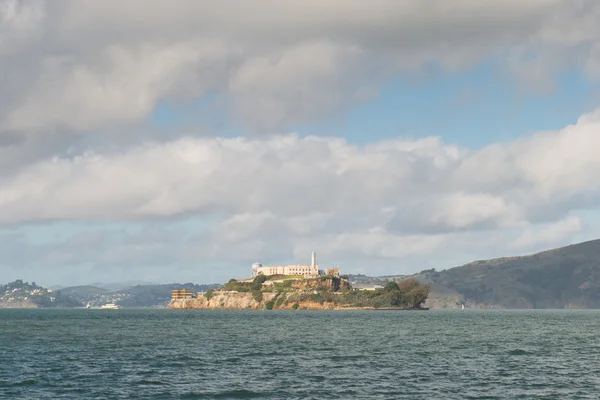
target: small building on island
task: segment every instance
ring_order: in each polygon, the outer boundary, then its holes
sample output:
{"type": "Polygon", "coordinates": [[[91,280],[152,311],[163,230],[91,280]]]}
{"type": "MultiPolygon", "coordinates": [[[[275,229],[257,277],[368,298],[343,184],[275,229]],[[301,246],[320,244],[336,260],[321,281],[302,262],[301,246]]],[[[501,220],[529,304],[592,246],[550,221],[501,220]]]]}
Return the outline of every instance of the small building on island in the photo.
{"type": "Polygon", "coordinates": [[[190,299],[194,297],[194,291],[190,289],[180,289],[176,290],[172,290],[172,295],[171,299],[174,300],[186,299],[190,299]]]}

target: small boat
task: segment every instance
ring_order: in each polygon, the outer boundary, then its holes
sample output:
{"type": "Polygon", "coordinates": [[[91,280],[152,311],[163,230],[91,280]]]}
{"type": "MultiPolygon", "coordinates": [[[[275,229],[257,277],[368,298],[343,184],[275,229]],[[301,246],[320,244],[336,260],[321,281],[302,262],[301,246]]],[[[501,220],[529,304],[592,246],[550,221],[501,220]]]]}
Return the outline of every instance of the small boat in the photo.
{"type": "Polygon", "coordinates": [[[464,310],[465,308],[464,304],[463,303],[461,309],[464,310]]]}
{"type": "Polygon", "coordinates": [[[100,309],[119,309],[119,306],[117,304],[113,303],[108,303],[106,304],[101,306],[100,309]]]}
{"type": "Polygon", "coordinates": [[[91,308],[91,307],[90,303],[87,303],[86,307],[84,308],[89,309],[91,308]]]}

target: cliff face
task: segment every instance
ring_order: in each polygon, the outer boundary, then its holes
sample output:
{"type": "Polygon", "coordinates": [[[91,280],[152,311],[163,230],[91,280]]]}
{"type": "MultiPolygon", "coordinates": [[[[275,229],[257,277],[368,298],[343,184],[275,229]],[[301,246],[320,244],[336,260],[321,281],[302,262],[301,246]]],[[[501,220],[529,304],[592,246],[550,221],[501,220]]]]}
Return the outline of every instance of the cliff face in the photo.
{"type": "Polygon", "coordinates": [[[177,300],[172,300],[168,308],[179,309],[260,309],[264,308],[264,301],[269,301],[275,294],[263,293],[261,302],[257,302],[253,297],[251,293],[231,292],[223,292],[215,291],[213,296],[209,299],[208,299],[199,292],[198,298],[177,300]]]}
{"type": "Polygon", "coordinates": [[[273,302],[273,309],[292,309],[315,310],[326,310],[337,309],[332,302],[325,302],[321,303],[309,300],[292,302],[286,302],[287,298],[292,296],[292,293],[283,293],[279,294],[273,293],[263,293],[261,302],[257,302],[253,297],[252,293],[228,292],[220,292],[216,291],[212,297],[208,300],[205,296],[200,293],[198,298],[177,300],[172,300],[168,307],[172,309],[224,309],[237,310],[246,309],[250,310],[255,309],[264,309],[267,302],[273,302]]]}
{"type": "Polygon", "coordinates": [[[39,308],[36,304],[29,300],[18,300],[12,301],[0,300],[0,308],[39,308]]]}

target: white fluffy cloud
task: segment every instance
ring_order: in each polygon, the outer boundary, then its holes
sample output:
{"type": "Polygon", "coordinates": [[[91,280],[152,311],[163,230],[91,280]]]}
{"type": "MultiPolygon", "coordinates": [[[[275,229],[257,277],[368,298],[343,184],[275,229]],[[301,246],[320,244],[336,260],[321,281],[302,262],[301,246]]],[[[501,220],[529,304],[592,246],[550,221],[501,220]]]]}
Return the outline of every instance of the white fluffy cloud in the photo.
{"type": "Polygon", "coordinates": [[[65,125],[74,130],[85,131],[105,125],[124,124],[138,122],[151,113],[159,100],[174,92],[193,98],[201,94],[210,87],[213,76],[205,69],[201,78],[195,69],[215,67],[223,59],[225,50],[219,41],[206,41],[201,42],[168,44],[147,44],[134,49],[116,45],[103,49],[94,64],[84,63],[72,56],[55,56],[44,59],[43,73],[36,85],[36,91],[8,115],[8,127],[13,130],[37,129],[41,127],[65,125]]]}
{"type": "Polygon", "coordinates": [[[600,111],[582,116],[577,124],[555,132],[544,132],[503,145],[492,145],[477,151],[469,151],[445,144],[437,138],[386,141],[357,146],[338,138],[300,138],[295,135],[275,136],[268,139],[185,138],[165,143],[148,144],[116,154],[87,153],[69,158],[56,157],[33,164],[0,179],[0,223],[7,224],[53,220],[133,220],[143,218],[171,217],[188,213],[209,216],[215,214],[232,216],[221,223],[238,238],[245,238],[253,234],[244,225],[274,230],[286,229],[293,233],[310,235],[317,231],[383,228],[410,234],[435,233],[494,227],[518,227],[530,222],[561,219],[566,211],[594,206],[600,198],[600,187],[594,178],[600,166],[596,151],[600,146],[600,111]]]}
{"type": "Polygon", "coordinates": [[[559,244],[572,235],[581,231],[582,229],[582,223],[579,217],[570,216],[566,218],[537,228],[526,229],[517,239],[512,242],[510,246],[516,250],[529,249],[540,245],[545,246],[549,246],[559,244]]]}
{"type": "Polygon", "coordinates": [[[0,104],[3,128],[11,130],[43,131],[52,127],[91,132],[104,127],[143,121],[161,100],[192,100],[210,91],[220,94],[229,111],[251,131],[272,132],[293,123],[311,121],[372,96],[384,81],[404,69],[415,69],[432,62],[453,70],[468,67],[490,56],[508,55],[510,68],[531,82],[549,77],[564,66],[565,58],[596,75],[597,51],[586,51],[597,42],[600,35],[593,18],[600,8],[594,1],[564,2],[556,0],[487,2],[468,0],[451,3],[440,1],[425,5],[419,0],[391,1],[294,1],[290,2],[252,1],[201,2],[184,0],[166,4],[161,1],[51,1],[3,0],[0,4],[0,82],[5,95],[0,104]],[[541,64],[532,65],[532,60],[540,60],[541,64]]]}

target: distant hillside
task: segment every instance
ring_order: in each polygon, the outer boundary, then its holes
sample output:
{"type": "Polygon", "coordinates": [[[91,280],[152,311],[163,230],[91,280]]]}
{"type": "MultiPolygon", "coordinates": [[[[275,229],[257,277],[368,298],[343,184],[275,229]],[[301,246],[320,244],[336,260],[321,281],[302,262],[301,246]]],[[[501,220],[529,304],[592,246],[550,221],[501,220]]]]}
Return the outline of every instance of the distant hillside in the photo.
{"type": "Polygon", "coordinates": [[[382,285],[391,280],[398,282],[412,278],[432,285],[432,291],[425,305],[434,308],[456,308],[463,304],[467,307],[496,308],[535,308],[539,309],[586,308],[600,309],[600,239],[530,255],[477,261],[461,266],[442,271],[426,270],[414,275],[404,275],[373,277],[362,275],[349,275],[350,282],[365,285],[382,285]]]}
{"type": "Polygon", "coordinates": [[[88,284],[88,286],[91,286],[106,289],[110,291],[115,291],[128,288],[134,286],[140,285],[144,286],[157,285],[159,283],[140,280],[128,280],[130,281],[110,282],[96,282],[88,284]]]}
{"type": "Polygon", "coordinates": [[[0,308],[70,308],[83,306],[78,301],[66,295],[60,291],[55,291],[36,285],[34,282],[30,283],[17,280],[6,285],[0,285],[0,308]]]}
{"type": "Polygon", "coordinates": [[[209,285],[198,285],[191,283],[181,284],[177,283],[172,284],[154,285],[137,285],[122,289],[116,290],[109,290],[104,288],[93,286],[80,286],[64,288],[60,291],[66,294],[84,304],[89,304],[93,307],[97,307],[107,303],[115,303],[123,307],[152,307],[157,308],[166,307],[169,303],[171,299],[171,291],[175,289],[191,289],[196,292],[200,291],[203,292],[221,286],[217,284],[209,285]]]}
{"type": "Polygon", "coordinates": [[[433,283],[432,302],[438,301],[440,305],[452,306],[463,301],[473,306],[509,308],[600,308],[600,239],[526,256],[505,258],[473,262],[463,266],[437,272],[433,270],[424,271],[414,276],[419,280],[433,283]]]}
{"type": "Polygon", "coordinates": [[[85,296],[99,294],[109,292],[110,290],[103,288],[95,286],[75,286],[73,287],[64,287],[61,289],[61,293],[75,297],[85,296]]]}

